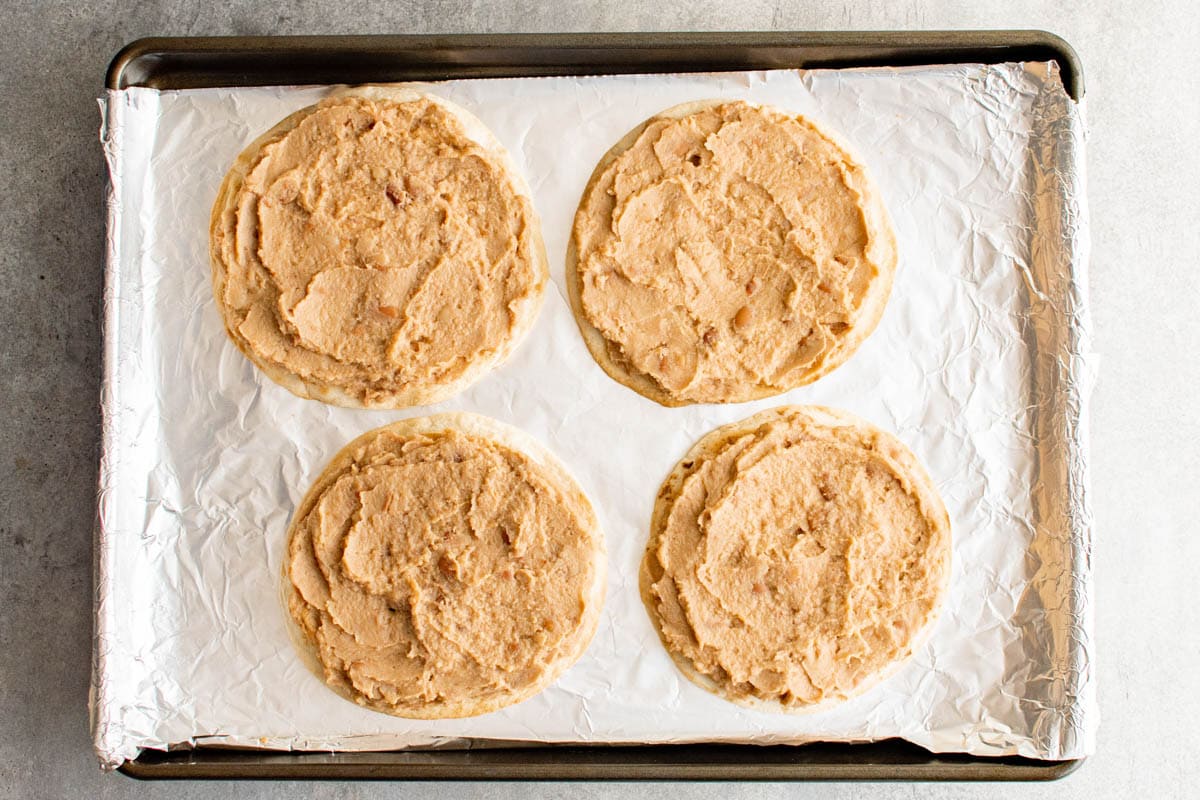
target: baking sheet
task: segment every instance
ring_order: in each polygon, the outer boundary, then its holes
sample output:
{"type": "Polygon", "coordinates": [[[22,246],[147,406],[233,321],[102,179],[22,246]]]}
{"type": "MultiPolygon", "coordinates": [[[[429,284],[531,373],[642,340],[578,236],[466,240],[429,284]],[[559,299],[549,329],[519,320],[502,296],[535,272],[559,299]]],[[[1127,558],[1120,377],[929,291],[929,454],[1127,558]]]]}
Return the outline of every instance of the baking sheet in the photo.
{"type": "Polygon", "coordinates": [[[94,733],[101,762],[111,767],[145,747],[214,743],[297,749],[460,745],[481,740],[624,742],[864,740],[900,736],[933,750],[1069,760],[1091,753],[1097,721],[1091,653],[1090,515],[1087,502],[1086,405],[1089,382],[1082,110],[1066,96],[1051,64],[896,69],[455,81],[425,87],[476,112],[508,148],[531,185],[543,224],[553,281],[536,328],[508,362],[452,401],[402,413],[336,409],[292,396],[257,372],[225,337],[211,294],[207,250],[208,213],[224,171],[244,146],[281,117],[326,95],[326,87],[111,91],[104,100],[103,141],[112,176],[105,309],[104,436],[100,483],[94,733]],[[895,289],[879,329],[847,364],[818,383],[769,400],[724,407],[662,408],[611,381],[588,356],[566,303],[562,265],[573,208],[596,161],[627,130],[665,106],[717,96],[771,103],[809,116],[840,134],[871,169],[895,220],[901,255],[895,289]],[[553,687],[515,708],[468,720],[405,721],[361,709],[329,692],[294,656],[277,587],[289,514],[325,462],[353,436],[396,418],[447,410],[484,412],[536,435],[569,465],[594,502],[605,530],[610,558],[608,600],[589,652],[553,687]],[[731,706],[684,680],[662,649],[637,596],[637,571],[657,484],[694,440],[715,426],[785,402],[820,403],[850,410],[898,434],[928,466],[950,511],[955,535],[953,579],[944,612],[927,646],[885,684],[834,709],[806,716],[775,715],[731,706]]]}

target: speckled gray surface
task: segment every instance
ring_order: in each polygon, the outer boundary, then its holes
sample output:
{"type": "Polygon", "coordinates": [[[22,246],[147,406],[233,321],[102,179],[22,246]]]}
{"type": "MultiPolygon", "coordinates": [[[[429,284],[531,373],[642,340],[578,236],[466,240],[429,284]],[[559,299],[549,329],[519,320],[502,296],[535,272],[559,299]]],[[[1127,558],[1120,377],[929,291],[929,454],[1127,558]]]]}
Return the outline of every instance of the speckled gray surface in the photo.
{"type": "Polygon", "coordinates": [[[195,3],[26,2],[5,2],[0,59],[0,167],[5,190],[0,209],[0,405],[7,411],[0,441],[0,797],[435,797],[446,796],[621,797],[914,796],[938,798],[1016,796],[1068,798],[1187,796],[1199,777],[1200,621],[1192,596],[1200,547],[1194,528],[1200,432],[1195,398],[1200,394],[1199,316],[1200,124],[1200,9],[1188,0],[972,4],[954,1],[873,3],[826,0],[792,4],[751,0],[721,5],[685,0],[589,2],[265,3],[229,0],[201,12],[195,3]],[[815,785],[220,784],[144,784],[99,771],[91,754],[85,714],[90,641],[91,531],[97,442],[98,312],[103,236],[103,164],[97,141],[97,96],[107,62],[122,44],[145,35],[391,32],[489,32],[590,30],[1046,28],[1066,37],[1081,53],[1088,85],[1090,194],[1093,226],[1092,301],[1100,368],[1092,421],[1100,691],[1103,719],[1097,754],[1063,782],[1041,786],[815,785]]]}

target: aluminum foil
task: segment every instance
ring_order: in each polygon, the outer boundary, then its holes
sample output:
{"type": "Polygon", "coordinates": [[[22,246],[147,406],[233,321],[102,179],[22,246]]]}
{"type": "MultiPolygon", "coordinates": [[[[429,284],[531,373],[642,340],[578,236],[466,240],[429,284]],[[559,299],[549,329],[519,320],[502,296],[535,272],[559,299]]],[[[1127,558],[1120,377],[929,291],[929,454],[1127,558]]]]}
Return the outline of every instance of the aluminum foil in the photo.
{"type": "Polygon", "coordinates": [[[472,110],[492,129],[529,181],[543,225],[554,280],[535,328],[509,361],[450,402],[403,412],[348,411],[297,398],[262,375],[228,341],[212,297],[207,239],[209,212],[224,173],[242,148],[278,120],[328,94],[328,86],[170,91],[129,88],[103,97],[101,137],[111,173],[106,277],[104,419],[97,536],[96,643],[92,703],[95,748],[108,768],[146,749],[213,743],[283,749],[363,749],[472,745],[488,742],[799,742],[902,737],[932,750],[1063,759],[1090,754],[1096,733],[1086,424],[1091,371],[1086,294],[1088,235],[1084,188],[1082,109],[1067,97],[1052,63],[919,68],[455,81],[424,87],[472,110]],[[879,328],[847,364],[817,383],[762,402],[664,409],[610,380],[588,355],[568,308],[562,267],[571,218],[587,178],[602,153],[636,124],[667,106],[710,97],[745,98],[804,114],[840,135],[869,167],[894,217],[901,256],[894,291],[879,328]],[[332,693],[301,664],[288,637],[278,584],[289,516],[325,462],[355,435],[398,418],[448,410],[473,410],[515,424],[551,447],[572,469],[599,512],[610,558],[607,604],[591,649],[551,689],[515,707],[469,720],[409,721],[362,709],[332,693]],[[689,445],[714,427],[783,403],[819,403],[849,410],[899,435],[928,467],[949,509],[954,531],[953,576],[945,608],[928,643],[894,676],[866,694],[825,712],[796,716],[748,710],[725,702],[684,680],[662,648],[638,597],[636,578],[657,486],[689,445]]]}

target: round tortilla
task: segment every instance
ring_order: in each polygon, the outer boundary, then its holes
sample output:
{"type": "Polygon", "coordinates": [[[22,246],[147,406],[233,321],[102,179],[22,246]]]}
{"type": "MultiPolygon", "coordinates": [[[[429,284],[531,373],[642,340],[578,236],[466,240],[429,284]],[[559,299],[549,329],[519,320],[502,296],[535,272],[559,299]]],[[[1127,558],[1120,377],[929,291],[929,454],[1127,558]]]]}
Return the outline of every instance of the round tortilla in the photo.
{"type": "MultiPolygon", "coordinates": [[[[914,455],[895,437],[846,412],[818,406],[782,406],[718,428],[700,439],[679,461],[660,488],[653,511],[649,538],[639,574],[640,595],[663,644],[680,671],[693,683],[732,702],[760,710],[788,713],[807,713],[828,708],[865,691],[890,676],[928,640],[948,589],[951,561],[950,519],[932,481],[914,455]],[[805,429],[840,445],[860,449],[897,481],[923,518],[928,534],[926,546],[911,554],[916,572],[907,580],[918,597],[910,602],[917,619],[891,648],[882,652],[878,669],[813,701],[760,690],[744,682],[737,682],[722,668],[700,669],[695,655],[721,663],[719,642],[706,639],[703,651],[681,652],[691,646],[676,646],[695,634],[672,629],[668,634],[667,616],[673,613],[664,602],[677,603],[656,587],[666,575],[677,594],[676,575],[668,575],[660,558],[671,516],[688,480],[731,445],[779,424],[787,424],[795,437],[803,437],[805,429]]],[[[719,583],[714,565],[705,561],[705,582],[712,590],[729,592],[729,597],[716,596],[731,608],[740,601],[735,583],[719,583]]],[[[786,652],[793,670],[803,663],[801,652],[786,652]]],[[[715,489],[726,499],[738,483],[730,482],[715,489]]],[[[771,614],[781,620],[787,613],[782,600],[771,614]]],[[[831,495],[854,491],[852,486],[835,486],[831,495]]],[[[707,535],[696,551],[709,552],[707,535]]],[[[773,564],[787,575],[788,562],[773,564]]],[[[766,669],[780,668],[779,662],[761,665],[766,669]]],[[[758,631],[747,621],[747,629],[756,635],[758,631]]],[[[752,551],[746,558],[761,557],[752,551]]]]}
{"type": "Polygon", "coordinates": [[[457,718],[481,715],[521,702],[545,689],[582,656],[594,635],[603,605],[606,585],[606,557],[604,537],[589,500],[563,464],[531,435],[481,415],[459,412],[406,419],[366,432],[342,448],[316,479],[297,508],[288,529],[288,555],[284,558],[281,582],[283,605],[291,637],[304,664],[336,693],[361,706],[400,717],[422,719],[457,718]],[[302,596],[291,576],[293,547],[299,524],[309,516],[324,494],[339,478],[357,468],[356,453],[384,435],[406,438],[450,432],[501,446],[530,460],[540,477],[559,494],[561,503],[579,515],[582,536],[586,544],[590,572],[582,577],[586,580],[578,589],[582,612],[574,628],[563,634],[539,677],[532,683],[482,697],[443,699],[420,706],[406,705],[400,709],[383,699],[367,697],[323,665],[318,644],[307,633],[299,617],[316,611],[302,596]]]}
{"type": "Polygon", "coordinates": [[[406,85],[368,85],[334,90],[324,102],[345,97],[359,97],[377,101],[400,103],[428,100],[450,113],[464,128],[469,137],[502,166],[509,188],[523,203],[525,228],[530,238],[535,283],[529,295],[511,309],[514,316],[509,333],[497,349],[469,364],[465,370],[451,380],[428,384],[415,382],[407,383],[386,396],[367,398],[336,384],[301,376],[257,353],[236,330],[240,322],[223,301],[228,277],[228,267],[221,255],[227,221],[235,212],[235,204],[248,174],[258,162],[263,148],[281,139],[319,108],[321,103],[306,107],[285,118],[245,148],[232,165],[218,192],[210,220],[210,252],[214,295],[229,337],[242,353],[272,380],[298,396],[338,406],[354,408],[399,409],[439,402],[467,388],[508,357],[532,327],[540,310],[548,277],[548,265],[538,217],[534,210],[530,190],[507,151],[484,124],[468,111],[444,99],[406,85]]]}
{"type": "MultiPolygon", "coordinates": [[[[582,303],[583,274],[580,268],[577,234],[585,204],[608,168],[631,148],[649,126],[662,119],[683,119],[699,112],[732,102],[724,99],[712,99],[681,104],[664,110],[634,128],[605,153],[592,173],[582,194],[566,256],[566,280],[569,301],[580,331],[592,356],[610,377],[662,406],[677,407],[699,402],[743,402],[770,397],[817,380],[843,364],[877,327],[889,298],[898,260],[895,235],[889,214],[880,194],[859,160],[854,158],[849,148],[835,136],[800,115],[792,117],[828,142],[839,154],[847,169],[846,175],[859,199],[862,214],[869,236],[870,260],[877,272],[847,328],[835,337],[836,341],[809,370],[788,385],[776,387],[747,383],[739,387],[734,396],[726,399],[690,399],[678,397],[632,364],[622,353],[620,345],[610,340],[589,320],[582,303]]],[[[745,103],[749,106],[780,114],[786,113],[766,106],[745,103]]]]}

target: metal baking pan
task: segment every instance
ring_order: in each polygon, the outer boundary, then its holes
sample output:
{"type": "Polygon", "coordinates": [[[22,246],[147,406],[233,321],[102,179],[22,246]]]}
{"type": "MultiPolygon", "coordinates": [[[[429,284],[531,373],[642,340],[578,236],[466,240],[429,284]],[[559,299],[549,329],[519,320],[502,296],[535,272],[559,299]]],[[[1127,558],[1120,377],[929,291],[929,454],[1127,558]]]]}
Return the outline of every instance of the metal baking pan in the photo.
{"type": "MultiPolygon", "coordinates": [[[[840,32],[499,35],[146,38],[127,45],[113,59],[107,71],[107,88],[147,87],[169,89],[233,86],[377,82],[466,78],[915,65],[1055,60],[1068,94],[1077,101],[1083,94],[1083,77],[1077,55],[1063,39],[1042,31],[930,31],[926,32],[840,32]]],[[[371,752],[276,752],[199,746],[166,752],[148,750],[119,767],[124,774],[143,779],[217,778],[240,779],[649,780],[954,780],[1055,780],[1077,769],[1083,759],[1059,761],[933,753],[899,739],[872,743],[787,746],[721,745],[549,746],[371,752]]]]}

